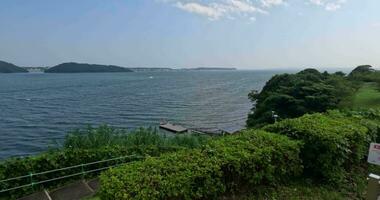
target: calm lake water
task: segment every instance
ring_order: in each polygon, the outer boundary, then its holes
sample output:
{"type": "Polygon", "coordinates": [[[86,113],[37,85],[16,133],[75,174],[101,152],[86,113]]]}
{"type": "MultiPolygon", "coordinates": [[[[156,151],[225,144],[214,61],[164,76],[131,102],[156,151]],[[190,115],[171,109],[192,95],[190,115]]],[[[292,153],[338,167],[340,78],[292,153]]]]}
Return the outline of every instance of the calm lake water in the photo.
{"type": "Polygon", "coordinates": [[[174,71],[172,72],[101,73],[65,74],[40,74],[36,73],[24,74],[0,74],[0,159],[15,156],[21,156],[38,153],[45,150],[50,146],[54,146],[56,141],[61,142],[68,131],[89,125],[109,124],[113,126],[127,128],[134,128],[142,126],[156,126],[163,119],[189,127],[222,128],[240,128],[244,127],[247,114],[252,106],[246,95],[253,89],[261,89],[267,80],[277,72],[271,71],[174,71]]]}

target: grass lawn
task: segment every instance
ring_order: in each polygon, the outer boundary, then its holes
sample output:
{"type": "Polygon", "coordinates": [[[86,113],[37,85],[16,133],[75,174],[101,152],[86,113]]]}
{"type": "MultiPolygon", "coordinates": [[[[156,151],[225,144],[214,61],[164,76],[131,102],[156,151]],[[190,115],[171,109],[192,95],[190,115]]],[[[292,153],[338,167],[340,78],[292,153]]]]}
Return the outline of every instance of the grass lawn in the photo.
{"type": "Polygon", "coordinates": [[[365,83],[357,92],[353,97],[352,106],[354,109],[367,108],[380,108],[380,90],[379,86],[375,83],[365,83]]]}

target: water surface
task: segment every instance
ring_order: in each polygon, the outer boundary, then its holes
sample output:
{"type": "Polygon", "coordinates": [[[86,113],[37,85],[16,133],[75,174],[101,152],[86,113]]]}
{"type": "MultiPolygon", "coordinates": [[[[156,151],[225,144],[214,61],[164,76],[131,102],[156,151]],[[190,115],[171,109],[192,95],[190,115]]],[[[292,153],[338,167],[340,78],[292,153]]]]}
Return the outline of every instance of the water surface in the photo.
{"type": "Polygon", "coordinates": [[[12,156],[20,156],[38,153],[45,150],[50,146],[55,146],[54,141],[61,142],[68,131],[88,125],[110,124],[117,127],[134,128],[141,126],[155,126],[163,119],[189,127],[216,128],[240,128],[244,127],[247,114],[252,106],[246,95],[253,89],[261,89],[265,83],[275,72],[271,71],[175,71],[171,72],[104,73],[58,74],[40,74],[36,73],[24,74],[0,74],[0,159],[12,156]]]}

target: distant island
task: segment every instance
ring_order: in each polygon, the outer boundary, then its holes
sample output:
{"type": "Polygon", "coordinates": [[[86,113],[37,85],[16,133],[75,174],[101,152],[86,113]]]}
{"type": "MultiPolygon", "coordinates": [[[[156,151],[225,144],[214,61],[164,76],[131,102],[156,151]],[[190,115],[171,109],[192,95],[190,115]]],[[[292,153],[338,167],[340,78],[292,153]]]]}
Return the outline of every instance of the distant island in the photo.
{"type": "Polygon", "coordinates": [[[149,68],[144,67],[140,68],[128,68],[136,72],[141,72],[158,71],[181,71],[186,70],[184,71],[195,70],[199,70],[197,71],[206,70],[237,70],[236,68],[232,68],[214,67],[206,67],[188,68],[167,68],[169,67],[164,68],[160,67],[161,68],[149,68]]]}
{"type": "Polygon", "coordinates": [[[80,63],[70,62],[68,63],[63,63],[50,68],[46,70],[45,69],[45,73],[90,73],[109,72],[134,72],[130,69],[118,66],[110,65],[106,65],[92,64],[80,63]]]}
{"type": "Polygon", "coordinates": [[[175,69],[170,68],[166,68],[160,67],[156,68],[150,67],[141,67],[137,68],[128,68],[135,72],[149,72],[164,71],[172,71],[175,69]]]}
{"type": "Polygon", "coordinates": [[[232,68],[216,67],[199,67],[197,68],[185,68],[182,70],[237,70],[236,68],[232,68]]]}
{"type": "Polygon", "coordinates": [[[13,64],[2,61],[0,61],[0,73],[26,73],[30,72],[35,73],[96,73],[119,72],[154,72],[177,71],[201,71],[216,70],[214,71],[221,70],[227,71],[238,70],[235,68],[213,67],[182,68],[154,67],[128,68],[112,65],[108,65],[92,64],[84,63],[68,62],[64,63],[51,67],[20,67],[13,64]]]}
{"type": "Polygon", "coordinates": [[[25,73],[29,72],[27,70],[23,68],[10,63],[4,62],[5,61],[0,61],[0,73],[25,73]]]}

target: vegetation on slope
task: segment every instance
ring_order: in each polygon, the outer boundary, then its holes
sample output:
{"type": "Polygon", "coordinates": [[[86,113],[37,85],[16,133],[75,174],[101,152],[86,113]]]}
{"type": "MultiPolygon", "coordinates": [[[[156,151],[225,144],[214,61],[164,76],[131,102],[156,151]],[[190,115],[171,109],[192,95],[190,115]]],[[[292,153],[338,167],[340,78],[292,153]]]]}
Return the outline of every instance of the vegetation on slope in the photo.
{"type": "Polygon", "coordinates": [[[73,73],[102,72],[133,72],[130,69],[122,67],[111,65],[101,65],[93,64],[77,63],[71,62],[69,63],[63,63],[53,67],[46,70],[45,69],[45,73],[73,73]]]}
{"type": "Polygon", "coordinates": [[[380,89],[378,84],[373,82],[371,83],[364,83],[361,88],[357,91],[353,97],[351,107],[355,109],[365,109],[376,108],[380,108],[380,89]]]}
{"type": "Polygon", "coordinates": [[[221,195],[227,193],[233,193],[238,191],[240,187],[251,187],[262,184],[272,184],[281,182],[299,174],[302,169],[299,157],[299,143],[286,138],[287,137],[260,131],[255,131],[251,130],[238,135],[230,136],[214,140],[202,148],[191,150],[187,150],[166,154],[156,158],[149,158],[144,161],[131,163],[118,168],[112,169],[102,174],[101,178],[102,184],[100,195],[102,199],[110,200],[117,199],[121,200],[125,199],[144,200],[185,199],[183,200],[198,199],[216,199],[221,195]]]}
{"type": "Polygon", "coordinates": [[[321,73],[314,69],[307,69],[295,74],[286,74],[276,75],[269,80],[261,91],[252,91],[249,95],[250,100],[254,103],[252,110],[248,117],[247,123],[247,127],[261,127],[267,124],[274,123],[275,119],[274,115],[277,115],[279,120],[283,119],[300,117],[305,114],[309,114],[319,112],[325,112],[331,109],[374,108],[379,107],[380,87],[380,71],[376,71],[370,65],[363,65],[356,68],[347,76],[341,72],[330,74],[326,72],[321,73]]]}
{"type": "MultiPolygon", "coordinates": [[[[83,170],[90,170],[136,160],[142,159],[138,157],[153,156],[158,156],[164,153],[186,149],[199,147],[208,141],[210,137],[204,136],[191,136],[180,135],[171,137],[160,134],[154,129],[141,129],[130,131],[123,129],[115,129],[108,126],[104,125],[96,128],[90,127],[86,129],[78,129],[68,134],[65,140],[62,148],[53,149],[48,152],[37,155],[24,158],[13,158],[0,162],[0,180],[26,175],[30,173],[35,173],[77,165],[103,160],[131,155],[137,155],[135,157],[98,164],[93,165],[83,168],[76,168],[71,170],[39,176],[34,176],[32,181],[36,182],[75,173],[79,173],[83,170]]],[[[53,188],[71,181],[76,180],[82,176],[73,177],[47,183],[9,192],[0,194],[0,200],[2,196],[7,199],[19,197],[25,194],[29,194],[37,190],[44,188],[53,188]]],[[[30,184],[30,176],[22,179],[9,182],[0,182],[0,190],[7,188],[30,184]]],[[[85,176],[92,177],[99,174],[93,173],[85,176]]]]}
{"type": "Polygon", "coordinates": [[[295,74],[286,74],[276,75],[269,80],[264,87],[261,92],[256,91],[252,91],[249,95],[250,100],[255,103],[251,113],[248,117],[247,123],[247,127],[259,127],[274,122],[273,112],[278,115],[281,119],[298,117],[307,113],[324,112],[328,110],[337,108],[341,100],[352,94],[356,89],[355,85],[346,78],[343,73],[330,74],[326,72],[322,73],[314,69],[307,69],[295,74]]]}
{"type": "Polygon", "coordinates": [[[2,61],[0,61],[0,73],[24,73],[29,72],[26,69],[19,67],[13,64],[2,61]]]}
{"type": "Polygon", "coordinates": [[[363,65],[355,68],[348,76],[349,79],[353,81],[362,82],[375,82],[380,83],[380,71],[374,70],[372,66],[368,65],[363,65]]]}
{"type": "Polygon", "coordinates": [[[369,143],[376,140],[377,136],[377,132],[373,132],[364,125],[358,122],[355,118],[341,117],[337,115],[332,115],[316,113],[312,115],[305,115],[301,117],[293,119],[287,119],[264,128],[265,130],[287,136],[293,139],[300,140],[304,143],[301,149],[301,157],[305,168],[304,172],[304,176],[313,178],[321,182],[326,182],[332,184],[337,184],[346,179],[347,172],[351,171],[353,167],[358,166],[366,155],[368,150],[369,143]]]}
{"type": "MultiPolygon", "coordinates": [[[[337,199],[361,199],[365,193],[366,176],[369,170],[365,160],[369,142],[377,141],[379,137],[380,123],[380,111],[362,112],[347,112],[331,111],[325,114],[318,113],[293,119],[288,119],[263,128],[274,133],[265,132],[251,129],[235,135],[212,140],[200,149],[188,150],[166,154],[159,157],[136,162],[113,169],[102,174],[102,187],[100,195],[101,199],[220,199],[232,197],[236,199],[266,199],[261,195],[281,198],[296,199],[285,195],[298,195],[299,199],[316,199],[330,195],[337,199]],[[305,191],[312,196],[305,198],[301,196],[305,191]],[[291,188],[301,190],[291,192],[291,188]],[[291,183],[300,183],[295,186],[291,183]]],[[[370,172],[379,171],[379,167],[373,167],[370,172]]]]}

